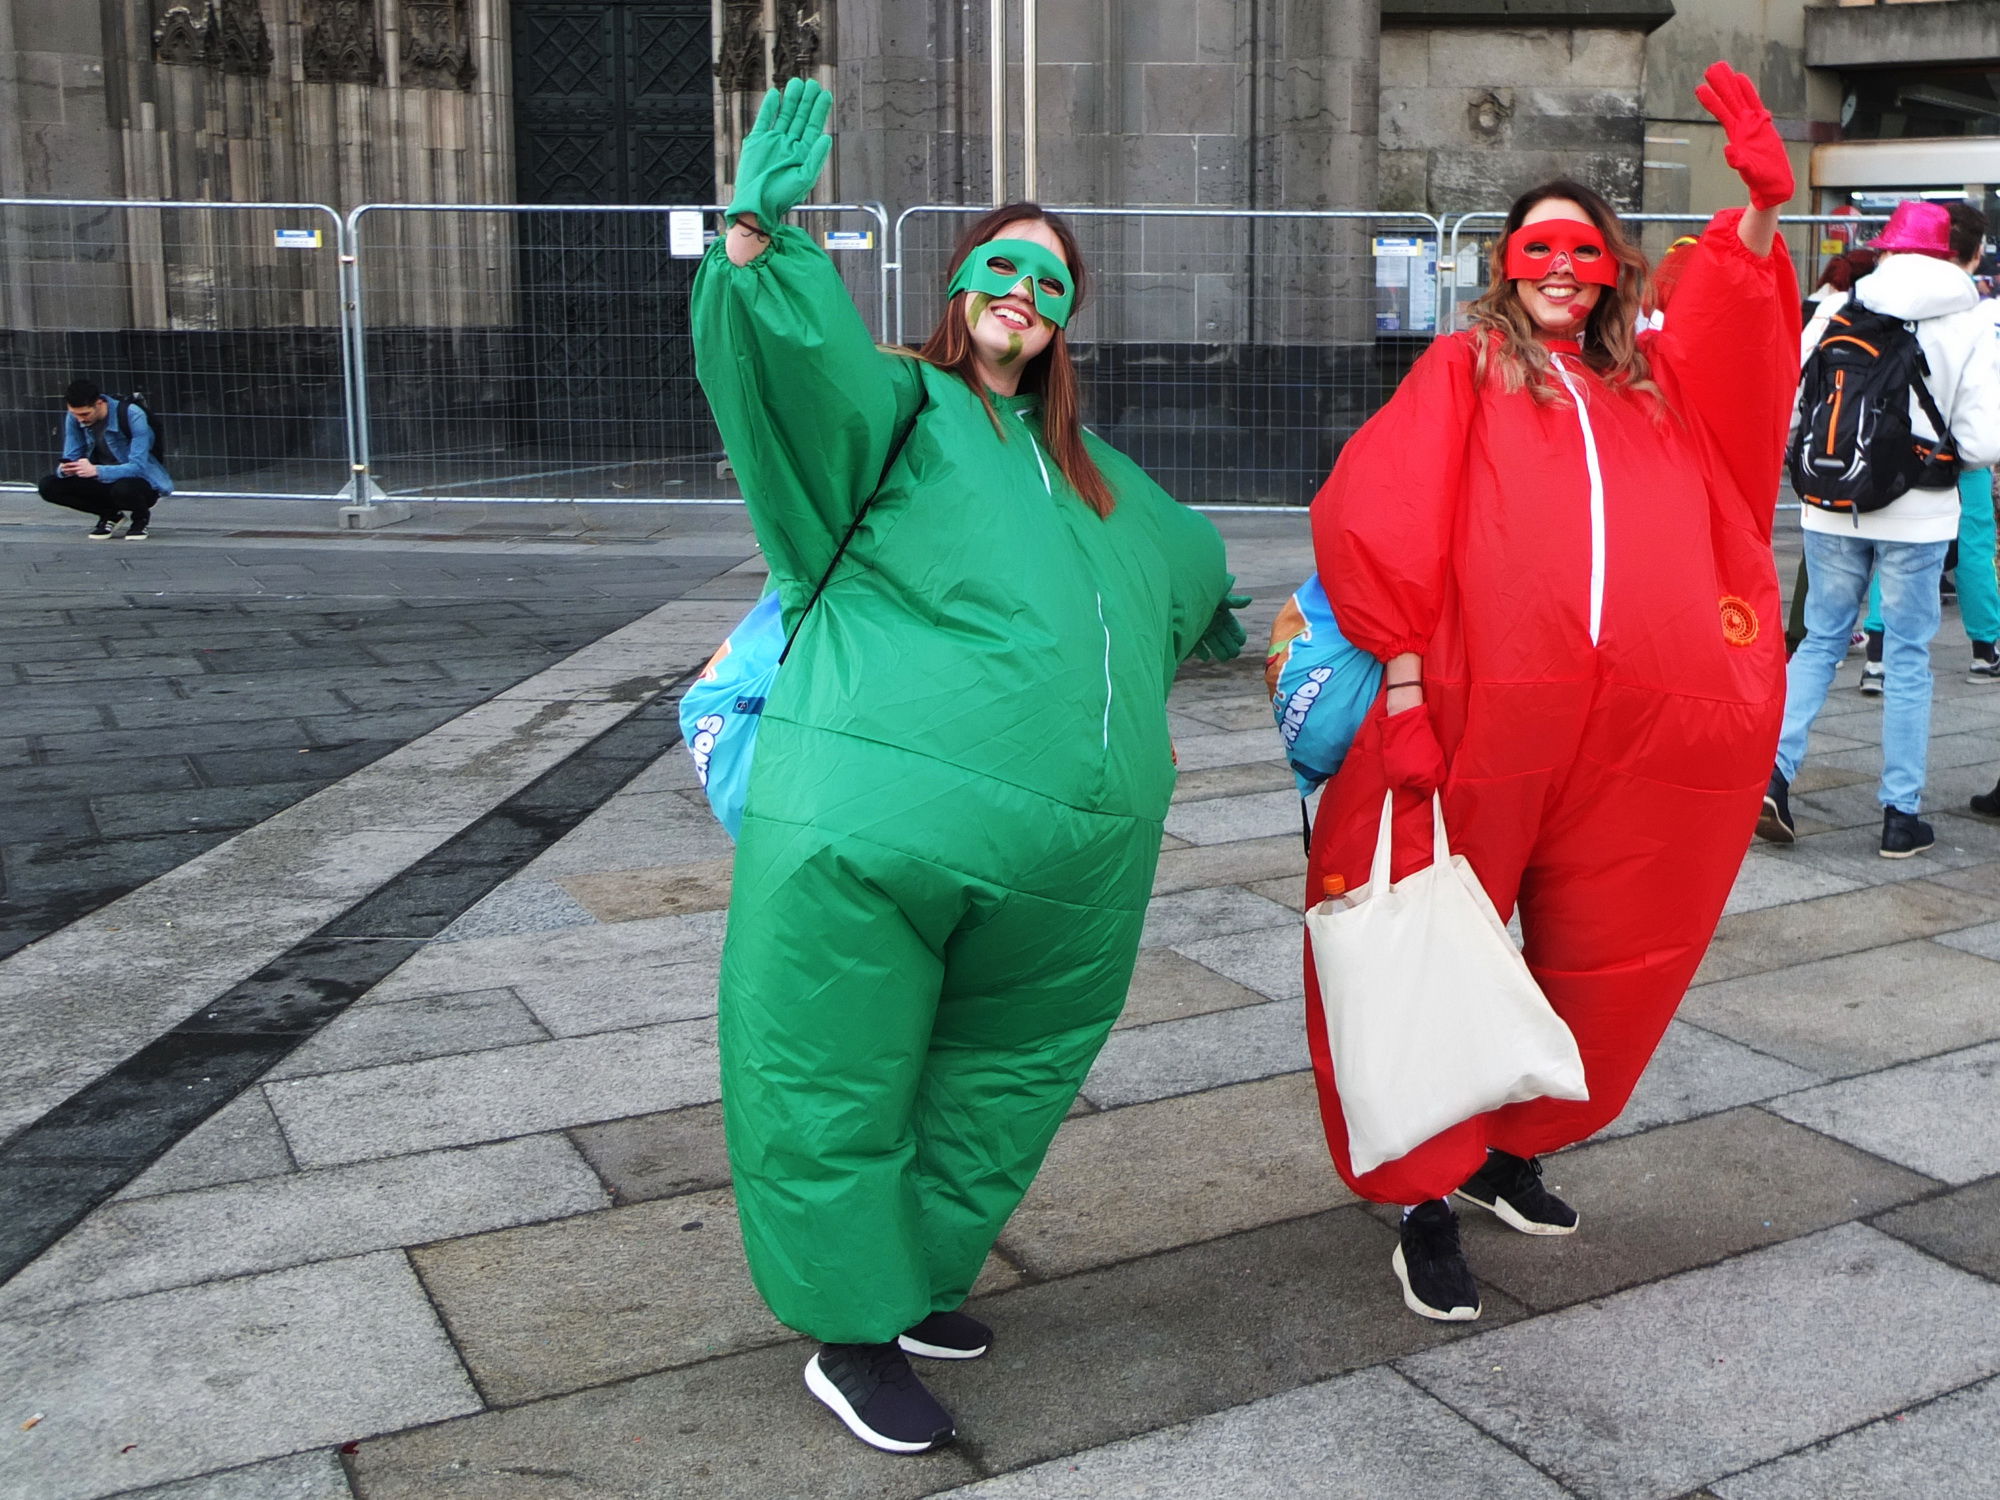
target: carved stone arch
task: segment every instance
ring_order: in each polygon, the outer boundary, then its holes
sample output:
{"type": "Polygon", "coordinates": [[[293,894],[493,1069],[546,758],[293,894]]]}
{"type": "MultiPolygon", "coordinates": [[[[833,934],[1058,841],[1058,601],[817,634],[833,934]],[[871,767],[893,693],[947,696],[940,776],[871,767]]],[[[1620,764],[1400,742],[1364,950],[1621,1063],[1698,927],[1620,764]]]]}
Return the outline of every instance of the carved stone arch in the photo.
{"type": "Polygon", "coordinates": [[[724,0],[723,30],[717,65],[718,88],[724,93],[759,93],[766,87],[762,0],[724,0]]]}
{"type": "Polygon", "coordinates": [[[219,7],[211,8],[211,56],[224,73],[243,76],[269,76],[272,59],[272,47],[258,0],[221,0],[219,7]]]}
{"type": "Polygon", "coordinates": [[[782,84],[795,77],[810,75],[819,63],[822,49],[826,0],[779,0],[776,10],[776,29],[774,59],[778,83],[782,84]]]}
{"type": "Polygon", "coordinates": [[[477,75],[468,34],[465,0],[403,0],[401,11],[404,40],[401,54],[402,82],[418,86],[469,90],[477,75]]]}
{"type": "Polygon", "coordinates": [[[213,64],[210,49],[213,0],[177,0],[165,8],[153,33],[154,57],[161,64],[205,66],[213,64]]]}
{"type": "Polygon", "coordinates": [[[302,45],[302,71],[306,81],[376,83],[381,82],[381,55],[373,0],[306,0],[302,45]]]}

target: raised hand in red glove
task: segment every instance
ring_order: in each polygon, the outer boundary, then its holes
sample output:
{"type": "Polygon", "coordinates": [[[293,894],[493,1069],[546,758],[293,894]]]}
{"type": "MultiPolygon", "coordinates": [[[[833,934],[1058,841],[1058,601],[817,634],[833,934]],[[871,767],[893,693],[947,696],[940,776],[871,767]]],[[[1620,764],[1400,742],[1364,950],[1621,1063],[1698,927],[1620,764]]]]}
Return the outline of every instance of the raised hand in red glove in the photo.
{"type": "Polygon", "coordinates": [[[1785,147],[1751,79],[1720,60],[1705,70],[1705,82],[1696,88],[1697,99],[1724,127],[1728,142],[1724,151],[1725,161],[1745,181],[1753,208],[1770,209],[1788,202],[1795,193],[1795,179],[1785,147]]]}
{"type": "Polygon", "coordinates": [[[1381,725],[1381,754],[1386,777],[1391,786],[1408,791],[1428,793],[1439,787],[1445,778],[1446,768],[1443,752],[1430,721],[1427,706],[1418,706],[1385,716],[1381,725]]]}

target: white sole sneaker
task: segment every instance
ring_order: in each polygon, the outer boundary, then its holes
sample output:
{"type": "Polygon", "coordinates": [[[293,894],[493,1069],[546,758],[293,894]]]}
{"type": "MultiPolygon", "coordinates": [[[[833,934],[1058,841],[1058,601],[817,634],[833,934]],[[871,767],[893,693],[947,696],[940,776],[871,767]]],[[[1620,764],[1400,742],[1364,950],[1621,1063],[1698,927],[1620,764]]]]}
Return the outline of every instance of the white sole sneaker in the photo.
{"type": "Polygon", "coordinates": [[[1527,1219],[1517,1211],[1502,1197],[1498,1196],[1490,1203],[1478,1199],[1459,1189],[1454,1196],[1492,1213],[1511,1228],[1526,1234],[1541,1236],[1560,1236],[1573,1234],[1580,1225],[1580,1214],[1576,1223],[1566,1226],[1541,1223],[1527,1219]]]}
{"type": "Polygon", "coordinates": [[[1432,1308],[1423,1302],[1412,1290],[1401,1245],[1399,1244],[1392,1255],[1392,1267],[1402,1288],[1403,1299],[1408,1309],[1419,1316],[1436,1321],[1474,1321],[1480,1316],[1482,1305],[1475,1305],[1469,1308],[1461,1306],[1446,1311],[1432,1308]]]}
{"type": "Polygon", "coordinates": [[[948,1441],[950,1436],[933,1441],[912,1443],[890,1438],[868,1427],[834,1383],[820,1368],[819,1357],[816,1353],[805,1366],[804,1379],[808,1390],[834,1413],[856,1438],[878,1450],[899,1454],[917,1454],[930,1451],[948,1441]]]}
{"type": "Polygon", "coordinates": [[[930,1359],[945,1360],[969,1360],[984,1356],[991,1346],[985,1345],[970,1350],[930,1344],[905,1334],[898,1336],[897,1343],[906,1354],[930,1359]]]}

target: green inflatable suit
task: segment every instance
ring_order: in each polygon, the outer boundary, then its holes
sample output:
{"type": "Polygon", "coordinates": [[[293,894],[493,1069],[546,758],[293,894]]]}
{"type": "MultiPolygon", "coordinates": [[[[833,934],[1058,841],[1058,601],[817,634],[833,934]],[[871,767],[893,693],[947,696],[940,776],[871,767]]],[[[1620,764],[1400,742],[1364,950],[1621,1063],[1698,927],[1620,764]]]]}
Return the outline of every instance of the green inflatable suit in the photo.
{"type": "Polygon", "coordinates": [[[1175,670],[1216,621],[1226,588],[1222,540],[1206,518],[1177,504],[1116,450],[1089,440],[1118,503],[1102,520],[1075,495],[1043,443],[1036,397],[993,398],[998,424],[960,377],[873,345],[830,260],[803,232],[769,221],[770,248],[743,267],[714,245],[692,293],[697,365],[791,626],[864,501],[876,497],[824,594],[809,615],[765,709],[737,853],[719,997],[724,1109],[746,1251],[756,1286],[781,1321],[827,1343],[879,1343],[964,1300],[1003,1224],[1026,1190],[1121,1006],[1129,983],[1175,775],[1164,707],[1175,670]]]}

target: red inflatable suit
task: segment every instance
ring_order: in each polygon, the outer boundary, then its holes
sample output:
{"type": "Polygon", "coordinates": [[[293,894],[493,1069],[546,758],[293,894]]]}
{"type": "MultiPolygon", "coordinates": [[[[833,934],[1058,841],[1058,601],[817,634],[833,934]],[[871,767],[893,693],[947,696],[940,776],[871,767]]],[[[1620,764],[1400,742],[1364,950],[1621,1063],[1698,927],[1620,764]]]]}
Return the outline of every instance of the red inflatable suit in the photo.
{"type": "MultiPolygon", "coordinates": [[[[1740,210],[1717,216],[1691,254],[1664,329],[1641,340],[1665,404],[1590,374],[1574,345],[1550,344],[1565,399],[1549,404],[1474,377],[1477,330],[1437,340],[1387,404],[1348,444],[1311,510],[1318,568],[1344,635],[1379,658],[1421,652],[1425,701],[1449,767],[1442,794],[1450,832],[1503,916],[1519,907],[1528,965],[1580,1044],[1590,1101],[1533,1100],[1468,1120],[1362,1177],[1353,1173],[1308,949],[1308,1034],[1331,1156],[1352,1189],[1376,1201],[1412,1203],[1449,1194],[1482,1165],[1489,1145],[1526,1158],[1583,1139],[1619,1115],[1702,959],[1751,836],[1773,760],[1785,695],[1783,625],[1769,539],[1798,364],[1799,291],[1783,242],[1757,257],[1738,238],[1740,210]]],[[[1380,698],[1326,795],[1311,842],[1309,900],[1337,873],[1351,890],[1365,882],[1385,789],[1380,698]]],[[[1395,879],[1429,860],[1429,799],[1398,794],[1395,879]]]]}

